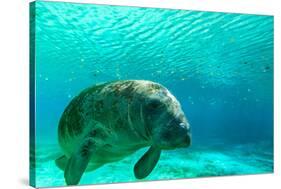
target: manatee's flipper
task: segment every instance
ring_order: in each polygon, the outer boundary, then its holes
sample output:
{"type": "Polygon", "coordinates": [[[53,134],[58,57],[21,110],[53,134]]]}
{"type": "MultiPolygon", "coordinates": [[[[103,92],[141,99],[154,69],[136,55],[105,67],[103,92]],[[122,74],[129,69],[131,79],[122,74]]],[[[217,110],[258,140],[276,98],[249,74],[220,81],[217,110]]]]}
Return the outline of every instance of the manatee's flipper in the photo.
{"type": "Polygon", "coordinates": [[[55,162],[58,168],[62,169],[60,170],[65,170],[66,165],[68,161],[68,158],[67,157],[63,155],[63,156],[60,157],[55,160],[55,162]]]}
{"type": "Polygon", "coordinates": [[[67,185],[77,185],[79,182],[85,170],[86,169],[92,154],[93,154],[94,142],[90,138],[85,140],[75,153],[73,153],[67,163],[64,174],[65,180],[67,185]]]}
{"type": "Polygon", "coordinates": [[[160,157],[161,151],[160,149],[155,147],[151,146],[147,152],[143,155],[139,161],[135,164],[134,169],[134,173],[136,178],[138,179],[142,179],[148,176],[151,172],[157,163],[160,157]]]}

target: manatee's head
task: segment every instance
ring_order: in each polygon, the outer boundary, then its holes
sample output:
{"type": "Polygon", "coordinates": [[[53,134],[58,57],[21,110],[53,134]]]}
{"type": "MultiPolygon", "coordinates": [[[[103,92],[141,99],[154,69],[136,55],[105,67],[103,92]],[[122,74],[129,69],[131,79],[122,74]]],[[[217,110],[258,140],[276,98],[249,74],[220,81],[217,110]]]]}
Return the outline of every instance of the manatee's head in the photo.
{"type": "Polygon", "coordinates": [[[153,145],[162,149],[172,149],[182,147],[188,147],[191,143],[190,126],[186,117],[183,112],[180,104],[176,98],[164,87],[160,84],[151,82],[147,82],[142,92],[143,99],[142,100],[142,112],[145,125],[150,131],[153,145]]]}

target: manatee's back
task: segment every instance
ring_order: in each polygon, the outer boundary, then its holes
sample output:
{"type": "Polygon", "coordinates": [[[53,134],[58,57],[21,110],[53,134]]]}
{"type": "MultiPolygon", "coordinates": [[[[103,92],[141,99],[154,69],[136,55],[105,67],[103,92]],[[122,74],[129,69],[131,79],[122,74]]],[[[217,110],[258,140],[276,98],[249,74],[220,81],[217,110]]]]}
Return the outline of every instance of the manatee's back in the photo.
{"type": "Polygon", "coordinates": [[[112,132],[108,132],[115,129],[116,124],[113,120],[121,122],[117,125],[121,126],[122,125],[126,126],[125,122],[127,121],[127,106],[126,104],[133,96],[136,91],[136,86],[143,84],[146,81],[126,80],[118,81],[106,83],[88,88],[84,90],[77,96],[72,100],[66,108],[60,120],[58,131],[59,137],[59,142],[66,155],[71,154],[83,140],[85,136],[89,130],[85,127],[90,127],[90,121],[97,121],[103,125],[102,129],[104,133],[114,133],[112,132]],[[125,120],[115,118],[118,116],[124,118],[125,120]]]}
{"type": "Polygon", "coordinates": [[[81,141],[85,133],[85,124],[92,111],[91,104],[93,104],[92,100],[95,99],[94,95],[106,85],[104,84],[100,84],[102,85],[97,85],[86,89],[84,90],[70,102],[64,111],[59,122],[58,131],[58,135],[59,143],[62,148],[66,154],[68,154],[72,152],[81,141]]]}

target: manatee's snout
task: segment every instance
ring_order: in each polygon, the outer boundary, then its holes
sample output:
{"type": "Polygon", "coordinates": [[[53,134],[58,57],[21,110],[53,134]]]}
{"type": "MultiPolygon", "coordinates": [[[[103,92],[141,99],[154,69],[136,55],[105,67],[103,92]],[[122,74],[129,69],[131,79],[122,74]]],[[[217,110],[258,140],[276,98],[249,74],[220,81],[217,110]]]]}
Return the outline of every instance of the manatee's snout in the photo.
{"type": "Polygon", "coordinates": [[[165,149],[185,148],[191,145],[191,141],[190,126],[188,122],[183,115],[179,117],[175,117],[169,122],[167,126],[167,130],[164,130],[163,136],[163,140],[164,142],[162,148],[165,149]]]}
{"type": "Polygon", "coordinates": [[[181,142],[179,144],[181,145],[178,147],[186,147],[190,146],[191,142],[191,138],[190,129],[189,123],[185,122],[187,123],[181,122],[179,125],[181,131],[180,131],[182,134],[180,138],[181,142]]]}
{"type": "Polygon", "coordinates": [[[166,89],[160,85],[155,84],[148,87],[152,87],[153,90],[149,90],[149,95],[147,95],[145,100],[142,100],[144,103],[141,108],[144,113],[140,116],[143,123],[146,123],[151,132],[151,137],[153,145],[161,149],[167,149],[165,150],[173,149],[181,147],[186,147],[190,146],[191,142],[190,126],[178,100],[166,89]]]}
{"type": "Polygon", "coordinates": [[[174,144],[178,147],[186,147],[190,146],[191,142],[190,126],[188,122],[186,121],[181,122],[177,123],[176,129],[175,129],[177,133],[177,137],[176,144],[174,144]]]}

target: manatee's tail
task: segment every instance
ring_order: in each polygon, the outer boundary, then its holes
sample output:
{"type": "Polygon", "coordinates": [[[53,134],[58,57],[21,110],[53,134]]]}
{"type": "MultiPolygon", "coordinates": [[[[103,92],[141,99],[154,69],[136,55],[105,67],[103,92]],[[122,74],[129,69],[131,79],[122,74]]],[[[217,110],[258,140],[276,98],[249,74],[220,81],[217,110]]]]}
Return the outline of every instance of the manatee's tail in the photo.
{"type": "Polygon", "coordinates": [[[66,167],[68,160],[68,158],[64,155],[60,157],[55,160],[56,166],[62,170],[64,171],[66,167]]]}

